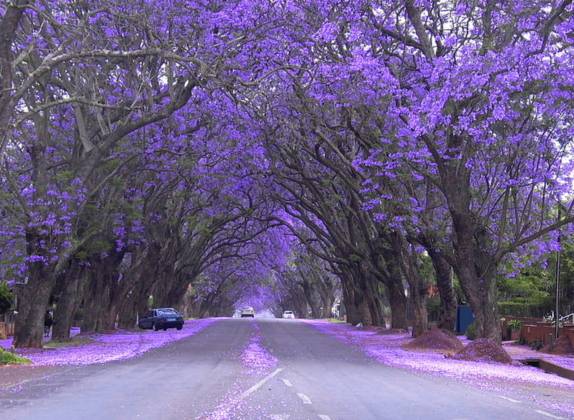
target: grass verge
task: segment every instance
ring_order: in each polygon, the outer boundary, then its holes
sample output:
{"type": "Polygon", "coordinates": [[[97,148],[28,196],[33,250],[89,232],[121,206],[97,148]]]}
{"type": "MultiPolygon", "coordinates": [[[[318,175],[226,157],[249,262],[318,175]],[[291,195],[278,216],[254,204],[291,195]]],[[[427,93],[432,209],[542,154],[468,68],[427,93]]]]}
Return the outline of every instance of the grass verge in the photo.
{"type": "Polygon", "coordinates": [[[32,362],[28,359],[20,356],[10,352],[0,349],[0,365],[17,364],[29,364],[32,362]]]}
{"type": "Polygon", "coordinates": [[[58,341],[50,341],[44,344],[43,348],[53,349],[67,347],[74,347],[92,343],[94,341],[92,338],[83,336],[75,336],[71,340],[62,342],[58,341]]]}

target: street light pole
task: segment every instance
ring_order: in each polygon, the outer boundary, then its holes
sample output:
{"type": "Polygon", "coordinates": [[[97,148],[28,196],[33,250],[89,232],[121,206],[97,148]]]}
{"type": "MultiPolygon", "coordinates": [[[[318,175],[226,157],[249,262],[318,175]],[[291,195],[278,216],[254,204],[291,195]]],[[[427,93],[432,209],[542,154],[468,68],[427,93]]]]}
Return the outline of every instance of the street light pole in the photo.
{"type": "MultiPolygon", "coordinates": [[[[558,243],[559,247],[556,253],[555,274],[555,323],[554,342],[558,341],[559,333],[559,309],[560,291],[559,284],[561,265],[561,231],[559,227],[558,232],[558,243]]],[[[558,209],[558,220],[560,220],[561,212],[560,206],[558,209]]]]}

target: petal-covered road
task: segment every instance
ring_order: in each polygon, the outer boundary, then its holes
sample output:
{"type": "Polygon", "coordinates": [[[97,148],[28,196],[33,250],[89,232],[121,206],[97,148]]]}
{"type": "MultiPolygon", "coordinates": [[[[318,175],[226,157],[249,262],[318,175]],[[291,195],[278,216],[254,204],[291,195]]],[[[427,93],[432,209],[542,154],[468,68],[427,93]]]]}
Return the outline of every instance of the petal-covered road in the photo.
{"type": "Polygon", "coordinates": [[[451,378],[437,377],[386,366],[369,357],[357,347],[349,345],[302,322],[287,320],[261,320],[223,319],[188,337],[163,347],[151,350],[137,358],[97,365],[53,368],[48,374],[0,391],[0,419],[218,419],[225,418],[258,419],[399,419],[411,418],[440,419],[532,419],[565,417],[564,413],[544,411],[533,402],[502,398],[495,392],[474,387],[451,378]]]}

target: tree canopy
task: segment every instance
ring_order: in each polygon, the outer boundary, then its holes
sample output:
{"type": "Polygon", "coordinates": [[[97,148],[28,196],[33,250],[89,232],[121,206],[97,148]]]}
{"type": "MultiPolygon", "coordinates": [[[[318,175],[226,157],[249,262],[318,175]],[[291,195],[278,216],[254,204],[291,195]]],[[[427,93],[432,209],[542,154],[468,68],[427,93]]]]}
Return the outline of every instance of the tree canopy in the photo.
{"type": "Polygon", "coordinates": [[[453,275],[473,310],[479,336],[499,338],[497,282],[544,263],[560,248],[559,236],[570,236],[574,219],[573,176],[574,7],[571,0],[447,0],[361,1],[315,0],[99,1],[16,0],[0,4],[0,208],[2,277],[18,284],[19,306],[15,346],[40,346],[44,311],[55,298],[57,335],[66,339],[73,316],[82,308],[84,331],[130,326],[147,305],[150,294],[158,305],[177,306],[190,299],[201,314],[253,301],[268,302],[278,310],[297,305],[316,316],[327,316],[339,286],[349,322],[382,325],[389,319],[392,326],[405,329],[413,318],[415,336],[427,328],[426,298],[435,286],[441,298],[440,325],[452,329],[456,304],[453,275]]]}

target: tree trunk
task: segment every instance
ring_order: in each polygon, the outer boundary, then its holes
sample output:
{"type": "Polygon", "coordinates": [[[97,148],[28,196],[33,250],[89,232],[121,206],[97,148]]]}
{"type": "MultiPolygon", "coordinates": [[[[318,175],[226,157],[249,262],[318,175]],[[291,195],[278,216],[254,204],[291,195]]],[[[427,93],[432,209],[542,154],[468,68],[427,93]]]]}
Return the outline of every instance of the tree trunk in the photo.
{"type": "Polygon", "coordinates": [[[333,290],[327,290],[322,286],[319,291],[322,307],[321,318],[330,318],[332,315],[332,309],[334,301],[334,297],[332,291],[333,290]]]}
{"type": "Polygon", "coordinates": [[[16,317],[14,341],[14,347],[19,348],[27,347],[38,348],[42,347],[45,314],[48,307],[49,301],[55,282],[55,278],[42,266],[30,270],[28,283],[18,291],[18,313],[16,317]]]}
{"type": "Polygon", "coordinates": [[[321,316],[320,303],[315,289],[312,284],[306,281],[302,281],[301,286],[302,286],[307,303],[311,310],[311,317],[314,319],[319,319],[321,316]]]}
{"type": "Polygon", "coordinates": [[[412,337],[417,337],[424,333],[424,332],[428,330],[428,316],[426,304],[426,291],[416,290],[410,295],[414,318],[412,333],[412,337]]]}
{"type": "MultiPolygon", "coordinates": [[[[447,200],[449,210],[452,220],[455,237],[454,243],[454,260],[453,267],[473,311],[477,333],[479,337],[492,339],[499,343],[502,337],[496,302],[496,284],[497,262],[489,254],[489,250],[494,249],[496,241],[492,239],[488,229],[482,225],[480,220],[471,209],[471,179],[470,170],[457,159],[449,159],[443,166],[439,166],[443,192],[447,200]]],[[[461,138],[453,135],[448,140],[451,145],[452,156],[456,155],[463,142],[461,138]]]]}
{"type": "Polygon", "coordinates": [[[378,287],[378,282],[369,271],[364,262],[361,262],[354,267],[351,277],[353,280],[353,286],[354,306],[358,309],[359,322],[366,326],[384,325],[384,321],[378,287]]]}
{"type": "Polygon", "coordinates": [[[480,281],[477,280],[473,271],[467,266],[460,269],[455,268],[465,295],[467,298],[474,316],[477,335],[483,338],[489,338],[499,343],[501,342],[502,337],[497,305],[497,300],[496,277],[493,272],[485,273],[480,281]]]}
{"type": "Polygon", "coordinates": [[[130,330],[136,328],[137,316],[138,312],[134,303],[135,302],[129,302],[132,304],[127,305],[120,310],[118,316],[118,328],[130,330]]]}
{"type": "Polygon", "coordinates": [[[88,272],[88,283],[85,288],[83,310],[82,314],[81,333],[85,334],[104,330],[102,323],[102,313],[104,313],[109,303],[109,294],[105,282],[106,281],[104,269],[98,265],[93,265],[88,272]]]}
{"type": "Polygon", "coordinates": [[[393,282],[388,284],[387,288],[389,296],[389,302],[391,309],[391,328],[396,329],[408,329],[407,310],[407,299],[405,295],[403,286],[393,282]]]}
{"type": "Polygon", "coordinates": [[[345,277],[341,280],[343,295],[343,302],[345,310],[346,322],[350,324],[355,325],[361,322],[361,316],[358,308],[355,304],[354,291],[350,283],[349,279],[345,277]]]}
{"type": "Polygon", "coordinates": [[[148,309],[148,301],[151,285],[144,283],[138,283],[120,309],[118,316],[118,327],[124,329],[133,329],[137,327],[137,321],[138,317],[144,314],[148,309]]]}
{"type": "Polygon", "coordinates": [[[456,300],[452,284],[452,269],[450,265],[442,255],[431,247],[427,248],[436,274],[436,280],[440,298],[441,308],[438,326],[443,329],[451,331],[454,331],[456,320],[456,300]]]}
{"type": "Polygon", "coordinates": [[[85,275],[77,264],[74,263],[71,268],[63,280],[64,282],[63,289],[57,303],[54,318],[54,323],[52,333],[52,340],[59,341],[70,341],[70,330],[72,326],[74,316],[81,302],[81,297],[83,296],[82,289],[86,282],[85,275]]]}

